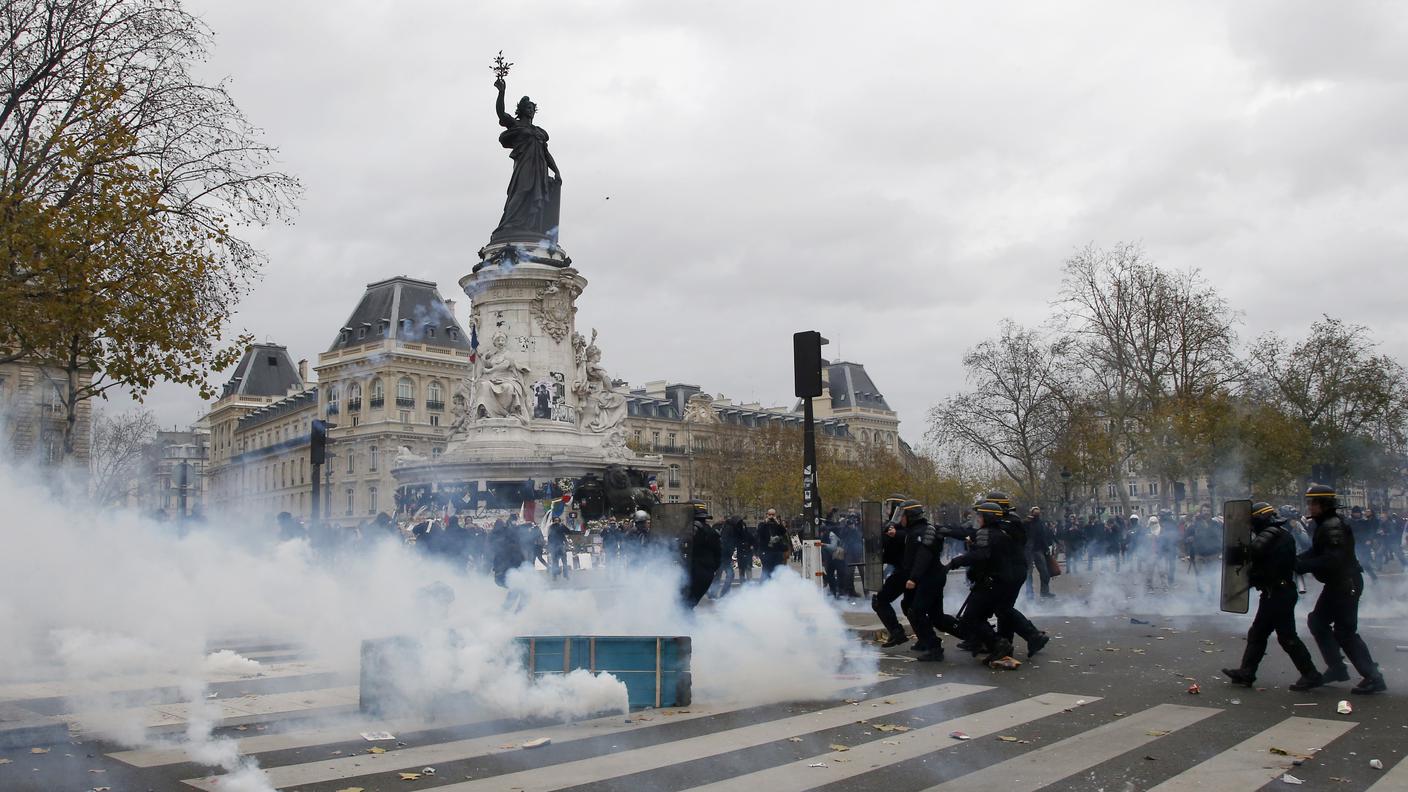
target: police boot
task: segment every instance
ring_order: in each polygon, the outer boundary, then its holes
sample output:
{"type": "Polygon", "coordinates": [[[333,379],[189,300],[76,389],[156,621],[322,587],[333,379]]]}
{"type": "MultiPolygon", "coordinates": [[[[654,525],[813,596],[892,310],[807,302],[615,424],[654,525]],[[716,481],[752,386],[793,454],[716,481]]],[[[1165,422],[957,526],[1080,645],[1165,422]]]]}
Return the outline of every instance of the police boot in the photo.
{"type": "Polygon", "coordinates": [[[1363,695],[1373,694],[1386,691],[1387,687],[1382,674],[1377,674],[1376,676],[1363,678],[1360,683],[1351,689],[1351,693],[1363,695]]]}
{"type": "Polygon", "coordinates": [[[903,644],[908,641],[908,636],[902,631],[895,633],[891,633],[889,639],[882,644],[882,648],[892,648],[903,644]]]}
{"type": "Polygon", "coordinates": [[[1299,692],[1306,691],[1322,686],[1325,682],[1324,678],[1317,670],[1308,674],[1304,674],[1296,681],[1289,686],[1290,690],[1299,692]]]}
{"type": "Polygon", "coordinates": [[[1239,668],[1237,669],[1222,669],[1222,673],[1233,684],[1247,687],[1251,687],[1254,683],[1256,676],[1252,673],[1239,668]]]}
{"type": "Polygon", "coordinates": [[[919,655],[916,660],[922,662],[936,662],[944,660],[944,651],[941,645],[934,645],[924,653],[919,655]]]}
{"type": "Polygon", "coordinates": [[[995,643],[992,652],[988,657],[983,660],[984,664],[988,664],[1011,656],[1013,649],[1011,642],[1005,639],[999,638],[995,643]]]}
{"type": "Polygon", "coordinates": [[[1322,674],[1323,682],[1326,684],[1338,682],[1349,682],[1350,676],[1347,668],[1342,661],[1339,665],[1328,668],[1322,674]]]}
{"type": "Polygon", "coordinates": [[[1027,641],[1027,654],[1029,659],[1036,654],[1050,642],[1050,636],[1045,632],[1041,632],[1027,641]]]}

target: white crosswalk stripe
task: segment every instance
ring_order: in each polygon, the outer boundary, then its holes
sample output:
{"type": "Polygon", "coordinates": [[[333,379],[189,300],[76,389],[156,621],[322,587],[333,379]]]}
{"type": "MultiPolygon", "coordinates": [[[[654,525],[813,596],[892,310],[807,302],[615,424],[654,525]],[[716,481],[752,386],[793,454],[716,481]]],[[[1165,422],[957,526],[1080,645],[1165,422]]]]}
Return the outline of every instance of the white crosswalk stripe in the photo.
{"type": "Polygon", "coordinates": [[[1218,713],[1220,709],[1161,704],[1146,711],[1125,717],[1066,739],[929,788],[926,792],[1031,792],[1129,752],[1180,729],[1190,726],[1218,713]]]}
{"type": "MultiPolygon", "coordinates": [[[[551,790],[646,771],[856,722],[859,711],[873,719],[990,690],[989,686],[950,683],[931,686],[862,702],[858,706],[840,705],[808,713],[586,759],[440,787],[445,792],[493,789],[551,790]]],[[[390,751],[375,758],[380,770],[386,772],[485,755],[510,738],[551,737],[555,743],[592,737],[632,728],[616,717],[617,726],[590,724],[536,730],[518,735],[501,735],[390,751]]],[[[368,772],[364,755],[306,764],[266,769],[266,773],[276,788],[351,778],[368,772]]],[[[217,790],[219,785],[207,779],[190,779],[187,783],[200,789],[217,790]]],[[[692,711],[670,721],[697,714],[692,711]]]]}
{"type": "MultiPolygon", "coordinates": [[[[928,792],[1039,792],[1102,766],[1100,773],[1143,755],[1145,747],[1216,717],[1223,708],[1164,704],[1110,718],[1094,714],[1111,709],[1099,696],[1049,692],[1014,700],[985,685],[941,683],[849,703],[832,702],[799,715],[773,712],[754,722],[736,717],[745,707],[702,707],[596,718],[580,722],[484,733],[485,714],[451,722],[385,721],[354,717],[275,734],[250,734],[235,743],[240,753],[260,760],[267,779],[278,790],[322,784],[374,788],[402,771],[480,761],[475,777],[435,787],[446,792],[478,792],[509,789],[543,792],[596,783],[618,786],[637,774],[651,774],[769,744],[772,752],[756,754],[727,778],[715,773],[684,792],[720,792],[738,789],[801,792],[847,781],[863,783],[872,772],[910,780],[907,787],[928,792]],[[636,735],[618,749],[591,754],[543,752],[537,767],[518,746],[531,738],[550,737],[553,747],[627,732],[636,735]],[[364,742],[359,732],[386,729],[403,736],[431,730],[472,735],[479,724],[479,735],[418,744],[412,735],[409,746],[364,742]],[[1045,720],[1070,735],[1051,743],[1028,746],[991,740],[1045,720]],[[846,744],[846,751],[786,750],[787,739],[815,745],[832,739],[846,744]],[[917,725],[906,716],[923,707],[940,707],[939,720],[927,716],[917,725]],[[885,722],[913,725],[909,731],[877,733],[872,726],[885,722]],[[942,714],[945,703],[962,701],[959,711],[942,714]],[[1097,722],[1072,733],[1073,718],[1086,725],[1094,715],[1097,722]],[[655,728],[693,722],[685,731],[655,728]],[[376,755],[364,751],[374,744],[389,749],[376,755]],[[913,776],[927,766],[936,776],[913,776]],[[953,732],[964,732],[971,740],[953,739],[953,732]]],[[[1285,717],[1235,745],[1217,729],[1198,731],[1220,750],[1199,763],[1167,766],[1148,792],[1256,792],[1288,771],[1296,758],[1327,749],[1357,726],[1354,721],[1285,717]]],[[[226,716],[262,723],[288,716],[291,702],[326,704],[321,697],[332,696],[347,709],[355,707],[355,688],[329,687],[220,702],[226,706],[248,706],[226,716]]],[[[131,768],[153,769],[192,761],[180,746],[108,753],[131,768]]],[[[1366,792],[1408,790],[1408,761],[1402,761],[1376,778],[1366,792]]],[[[188,787],[219,792],[221,775],[185,780],[188,787]]],[[[153,719],[183,715],[180,704],[148,707],[153,719]]]]}
{"type": "Polygon", "coordinates": [[[834,752],[692,788],[686,792],[722,792],[739,789],[765,789],[769,792],[799,792],[869,772],[876,766],[887,765],[958,747],[964,744],[948,736],[956,730],[976,739],[1059,713],[1083,701],[1088,703],[1100,700],[1096,697],[1048,693],[946,721],[898,735],[891,739],[877,740],[850,747],[844,752],[834,752]],[[826,764],[829,771],[819,778],[815,764],[826,764]]]}
{"type": "Polygon", "coordinates": [[[1210,788],[1222,792],[1251,792],[1278,778],[1293,766],[1294,756],[1311,755],[1355,727],[1354,722],[1293,717],[1286,719],[1248,739],[1153,788],[1150,792],[1207,792],[1210,788]],[[1274,746],[1289,755],[1283,756],[1270,752],[1274,746]]]}

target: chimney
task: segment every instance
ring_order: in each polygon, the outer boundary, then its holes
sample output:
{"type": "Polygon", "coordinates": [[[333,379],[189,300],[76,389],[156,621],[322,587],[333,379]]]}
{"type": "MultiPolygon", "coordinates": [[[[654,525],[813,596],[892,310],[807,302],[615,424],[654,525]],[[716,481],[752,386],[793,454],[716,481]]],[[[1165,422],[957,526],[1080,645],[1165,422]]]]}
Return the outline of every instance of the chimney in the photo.
{"type": "Polygon", "coordinates": [[[298,374],[301,381],[306,386],[309,377],[308,360],[306,359],[301,359],[298,363],[298,374]]]}
{"type": "Polygon", "coordinates": [[[455,317],[456,302],[454,299],[445,299],[444,303],[448,312],[452,319],[455,317]]]}

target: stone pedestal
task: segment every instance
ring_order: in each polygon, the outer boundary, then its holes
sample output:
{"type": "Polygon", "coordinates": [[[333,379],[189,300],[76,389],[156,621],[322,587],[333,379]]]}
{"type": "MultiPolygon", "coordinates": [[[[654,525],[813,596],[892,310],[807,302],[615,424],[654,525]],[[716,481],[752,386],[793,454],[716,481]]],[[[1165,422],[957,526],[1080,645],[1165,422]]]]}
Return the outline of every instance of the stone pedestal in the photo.
{"type": "Polygon", "coordinates": [[[642,457],[627,448],[623,425],[626,415],[626,396],[616,391],[602,365],[595,330],[586,338],[575,328],[576,301],[588,284],[556,246],[495,243],[480,252],[482,262],[459,282],[471,301],[471,325],[479,346],[470,376],[454,388],[450,442],[436,461],[404,454],[398,457],[393,472],[400,486],[448,487],[460,491],[510,490],[517,481],[525,491],[594,475],[600,480],[609,465],[642,472],[660,470],[660,457],[642,457]]]}

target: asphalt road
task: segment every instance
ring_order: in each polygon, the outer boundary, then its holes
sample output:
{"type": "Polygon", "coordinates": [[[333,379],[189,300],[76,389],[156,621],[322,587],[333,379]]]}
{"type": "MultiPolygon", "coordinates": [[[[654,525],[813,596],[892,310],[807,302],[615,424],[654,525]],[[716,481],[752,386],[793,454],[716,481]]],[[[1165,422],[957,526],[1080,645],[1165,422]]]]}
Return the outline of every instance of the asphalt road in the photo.
{"type": "MultiPolygon", "coordinates": [[[[1401,617],[1365,618],[1360,626],[1390,684],[1387,695],[1353,697],[1345,683],[1302,694],[1285,689],[1297,674],[1274,641],[1254,690],[1229,686],[1218,669],[1238,663],[1249,617],[1192,614],[1180,591],[1139,591],[1122,607],[1079,574],[1057,580],[1058,599],[1027,605],[1035,621],[1056,638],[1044,652],[1015,671],[993,671],[952,650],[942,663],[917,663],[906,650],[889,651],[880,662],[881,679],[859,688],[856,680],[838,679],[836,691],[818,691],[818,701],[748,707],[699,702],[687,710],[650,711],[568,725],[505,721],[439,725],[398,724],[395,742],[369,743],[358,735],[368,724],[312,722],[310,716],[346,711],[347,680],[296,667],[279,682],[227,686],[221,697],[252,712],[216,732],[237,739],[278,788],[330,792],[360,787],[366,790],[683,790],[696,788],[754,790],[1025,790],[1246,792],[1292,787],[1280,777],[1286,772],[1304,781],[1304,789],[1408,791],[1408,650],[1408,622],[1401,617]],[[519,746],[531,737],[551,737],[552,744],[528,751],[519,746]],[[1353,713],[1337,714],[1338,701],[1349,700],[1353,713]]],[[[24,746],[0,751],[0,787],[4,790],[154,790],[246,788],[175,751],[129,751],[96,741],[75,741],[36,754],[24,746]]],[[[1394,613],[1403,576],[1388,576],[1368,612],[1394,613]]],[[[857,606],[849,619],[858,626],[871,622],[866,610],[857,606]]]]}

